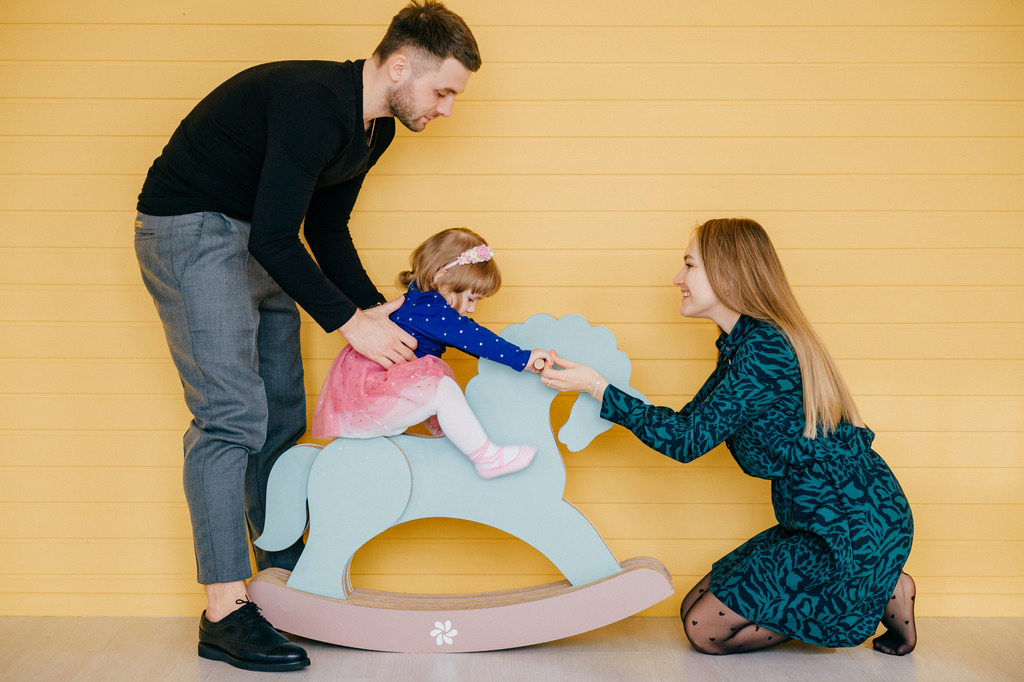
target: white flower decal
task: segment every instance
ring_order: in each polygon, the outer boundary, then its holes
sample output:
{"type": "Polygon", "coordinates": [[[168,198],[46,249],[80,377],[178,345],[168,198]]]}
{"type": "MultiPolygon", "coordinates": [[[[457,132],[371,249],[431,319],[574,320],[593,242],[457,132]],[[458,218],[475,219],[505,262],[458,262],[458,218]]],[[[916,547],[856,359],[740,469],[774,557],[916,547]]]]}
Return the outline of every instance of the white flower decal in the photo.
{"type": "Polygon", "coordinates": [[[452,629],[451,621],[446,621],[442,624],[439,620],[434,623],[435,628],[430,632],[430,636],[435,638],[438,646],[445,644],[451,645],[454,637],[458,634],[457,630],[452,629]]]}

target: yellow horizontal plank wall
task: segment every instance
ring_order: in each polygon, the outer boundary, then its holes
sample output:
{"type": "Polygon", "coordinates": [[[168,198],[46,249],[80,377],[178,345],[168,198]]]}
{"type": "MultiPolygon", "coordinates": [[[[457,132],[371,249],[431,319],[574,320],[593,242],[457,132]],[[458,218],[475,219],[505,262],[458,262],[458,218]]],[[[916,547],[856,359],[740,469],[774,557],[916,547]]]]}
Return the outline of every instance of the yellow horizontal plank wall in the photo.
{"type": "MultiPolygon", "coordinates": [[[[479,308],[478,320],[497,330],[537,312],[578,313],[612,329],[635,364],[635,385],[661,404],[682,407],[714,365],[714,327],[678,317],[678,291],[670,285],[692,226],[712,216],[745,215],[760,220],[772,235],[801,302],[836,357],[887,460],[901,479],[914,507],[918,535],[908,568],[918,580],[922,616],[1024,616],[1024,6],[1009,0],[866,0],[858,3],[656,0],[628,6],[610,0],[522,1],[449,0],[474,28],[486,61],[449,119],[416,136],[403,130],[367,182],[352,219],[355,237],[373,280],[389,295],[411,248],[439,228],[465,224],[485,234],[498,251],[507,285],[479,308]]],[[[134,201],[149,164],[183,115],[214,86],[248,65],[278,59],[343,59],[367,57],[400,3],[300,0],[291,3],[8,0],[0,12],[0,539],[0,615],[190,615],[202,609],[180,479],[181,436],[188,419],[153,307],[139,280],[130,238],[134,201]]],[[[567,453],[567,498],[579,504],[621,558],[641,554],[662,558],[684,592],[723,554],[773,521],[766,483],[742,475],[723,447],[685,467],[652,453],[616,427],[579,453],[567,453]]],[[[515,539],[474,524],[428,519],[391,530],[356,555],[353,581],[366,587],[410,591],[471,591],[517,587],[558,578],[548,561],[515,539]]],[[[303,339],[310,403],[340,343],[305,319],[303,339]]],[[[463,383],[475,372],[472,360],[456,353],[450,361],[463,383]]],[[[673,615],[678,597],[647,610],[646,615],[673,615]]],[[[564,419],[568,402],[558,399],[554,419],[564,419]]]]}

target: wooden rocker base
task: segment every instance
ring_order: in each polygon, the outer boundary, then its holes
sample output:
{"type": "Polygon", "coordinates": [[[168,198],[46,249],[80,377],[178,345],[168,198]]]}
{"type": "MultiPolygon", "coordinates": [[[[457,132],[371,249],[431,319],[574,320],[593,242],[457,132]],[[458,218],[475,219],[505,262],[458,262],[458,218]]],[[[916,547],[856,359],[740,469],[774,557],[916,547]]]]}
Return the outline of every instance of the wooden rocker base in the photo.
{"type": "Polygon", "coordinates": [[[366,650],[414,653],[474,652],[513,648],[556,640],[599,628],[640,612],[675,593],[670,576],[661,561],[647,557],[637,557],[621,562],[622,571],[603,579],[575,587],[563,581],[514,590],[471,594],[409,594],[353,589],[347,600],[333,599],[295,590],[286,586],[290,571],[270,568],[258,573],[247,586],[250,595],[276,629],[310,639],[366,650]]]}

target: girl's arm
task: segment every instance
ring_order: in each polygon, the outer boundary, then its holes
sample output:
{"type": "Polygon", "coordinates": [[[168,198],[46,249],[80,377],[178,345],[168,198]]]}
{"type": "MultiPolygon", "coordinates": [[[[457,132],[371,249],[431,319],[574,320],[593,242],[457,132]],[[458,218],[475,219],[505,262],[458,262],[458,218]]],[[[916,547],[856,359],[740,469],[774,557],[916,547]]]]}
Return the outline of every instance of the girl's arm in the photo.
{"type": "Polygon", "coordinates": [[[531,351],[523,349],[507,341],[488,329],[478,324],[470,318],[458,315],[457,311],[451,310],[457,319],[448,321],[452,322],[441,331],[442,335],[439,340],[446,345],[457,348],[477,357],[482,357],[507,366],[521,372],[531,361],[531,351]]]}
{"type": "MultiPolygon", "coordinates": [[[[456,348],[476,357],[482,357],[507,366],[521,372],[533,360],[531,351],[523,349],[503,339],[493,332],[478,324],[470,318],[462,316],[447,304],[440,294],[433,293],[401,319],[401,325],[414,328],[418,332],[433,339],[444,346],[456,348]]],[[[546,358],[546,352],[540,351],[546,358]]]]}

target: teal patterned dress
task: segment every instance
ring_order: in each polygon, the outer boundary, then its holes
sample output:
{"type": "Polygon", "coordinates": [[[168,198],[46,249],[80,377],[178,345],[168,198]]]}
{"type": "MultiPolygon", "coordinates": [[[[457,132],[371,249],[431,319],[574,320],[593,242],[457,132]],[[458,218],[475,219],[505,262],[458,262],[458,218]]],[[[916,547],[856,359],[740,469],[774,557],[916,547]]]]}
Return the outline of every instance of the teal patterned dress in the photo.
{"type": "Polygon", "coordinates": [[[679,411],[647,405],[612,386],[605,389],[601,417],[627,427],[648,446],[680,462],[690,462],[724,441],[744,473],[770,481],[777,524],[754,537],[712,565],[710,591],[741,617],[795,639],[827,647],[856,646],[874,634],[912,546],[913,525],[909,504],[894,474],[871,448],[874,435],[869,429],[843,424],[833,433],[810,440],[801,436],[805,426],[800,372],[797,357],[782,333],[769,323],[742,316],[729,334],[722,334],[717,341],[720,354],[716,370],[689,404],[679,411]]]}

